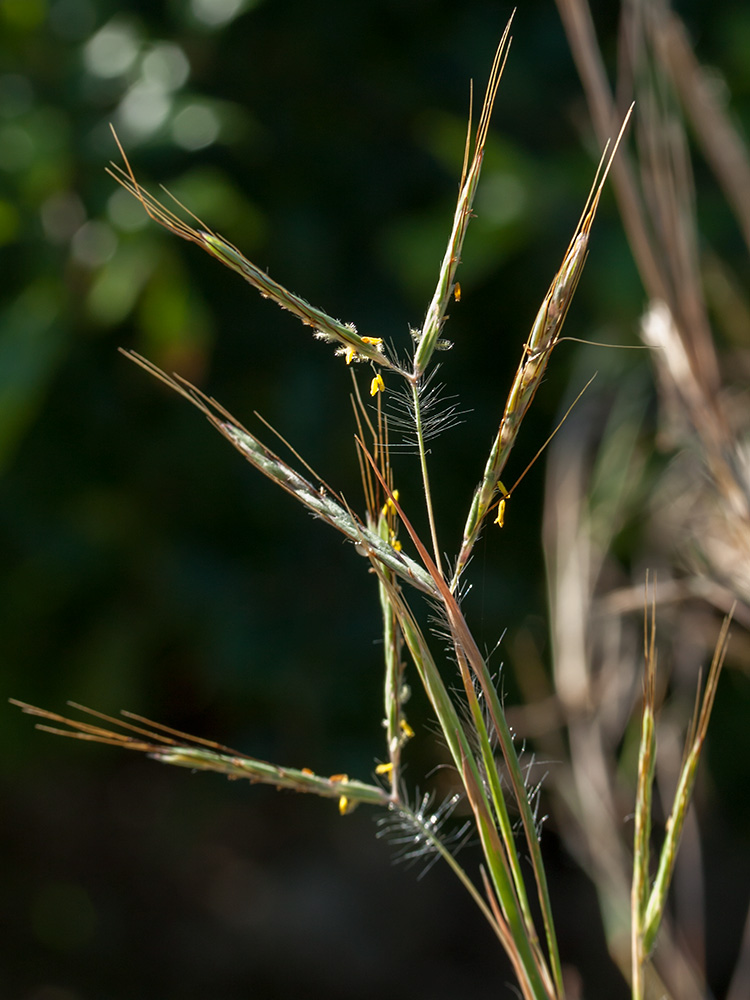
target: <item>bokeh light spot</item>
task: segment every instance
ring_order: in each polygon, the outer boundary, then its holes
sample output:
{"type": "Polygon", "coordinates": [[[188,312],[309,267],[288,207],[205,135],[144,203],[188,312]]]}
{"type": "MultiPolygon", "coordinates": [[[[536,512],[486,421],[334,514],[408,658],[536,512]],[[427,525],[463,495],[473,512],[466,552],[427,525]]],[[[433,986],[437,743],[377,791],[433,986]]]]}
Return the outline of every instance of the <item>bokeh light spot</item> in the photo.
{"type": "Polygon", "coordinates": [[[70,191],[62,191],[50,196],[42,205],[40,210],[43,229],[49,242],[55,244],[66,244],[84,224],[86,220],[85,208],[78,195],[70,191]]]}
{"type": "Polygon", "coordinates": [[[209,26],[214,27],[224,25],[238,16],[246,6],[245,0],[191,0],[191,8],[196,19],[209,26]]]}
{"type": "Polygon", "coordinates": [[[120,230],[124,232],[134,232],[143,228],[148,224],[148,217],[141,203],[122,187],[117,187],[107,201],[107,213],[112,223],[120,230]]]}
{"type": "Polygon", "coordinates": [[[122,75],[134,64],[139,52],[139,42],[133,28],[126,23],[119,21],[110,21],[91,38],[84,48],[84,63],[89,72],[101,78],[112,78],[122,75]]]}
{"type": "Polygon", "coordinates": [[[491,223],[497,226],[505,225],[517,219],[525,210],[527,199],[524,186],[516,175],[506,172],[495,171],[486,173],[477,194],[477,213],[491,223]]]}
{"type": "Polygon", "coordinates": [[[142,80],[135,84],[123,98],[118,111],[118,117],[123,125],[132,135],[141,136],[150,134],[160,127],[169,115],[172,103],[170,96],[161,86],[142,80]]]}
{"type": "Polygon", "coordinates": [[[220,130],[220,123],[217,115],[212,109],[204,104],[193,103],[187,106],[178,113],[172,124],[172,132],[175,142],[184,149],[193,151],[206,147],[217,140],[220,130]]]}
{"type": "Polygon", "coordinates": [[[110,224],[97,220],[89,220],[74,235],[71,244],[72,254],[76,261],[90,268],[96,268],[105,263],[114,255],[118,242],[117,237],[110,224]]]}
{"type": "Polygon", "coordinates": [[[187,57],[183,51],[178,45],[170,43],[161,43],[154,46],[150,52],[144,57],[142,64],[142,74],[145,81],[150,84],[161,87],[166,90],[175,90],[183,86],[189,77],[190,67],[187,57]]]}

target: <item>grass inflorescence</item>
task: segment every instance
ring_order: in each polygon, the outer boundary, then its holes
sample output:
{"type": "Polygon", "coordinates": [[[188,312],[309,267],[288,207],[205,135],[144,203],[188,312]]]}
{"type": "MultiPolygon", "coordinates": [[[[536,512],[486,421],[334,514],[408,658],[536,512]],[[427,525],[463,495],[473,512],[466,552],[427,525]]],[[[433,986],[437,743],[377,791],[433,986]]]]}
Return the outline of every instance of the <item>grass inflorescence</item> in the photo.
{"type": "MultiPolygon", "coordinates": [[[[17,701],[22,711],[40,718],[46,731],[143,752],[161,762],[334,799],[343,816],[360,804],[382,809],[378,834],[396,846],[398,859],[428,866],[443,859],[467,889],[510,959],[525,1000],[563,1000],[563,970],[540,839],[539,786],[523,763],[497,684],[461,607],[462,581],[489,514],[496,510],[495,523],[501,527],[509,492],[500,479],[557,344],[584,268],[597,209],[633,108],[624,115],[613,146],[605,149],[580,219],[521,349],[500,421],[468,507],[461,543],[444,569],[445,551],[433,505],[427,441],[459,418],[459,406],[435,381],[435,352],[443,346],[448,304],[462,295],[457,277],[481,173],[491,116],[511,42],[509,22],[498,46],[473,140],[470,123],[453,222],[434,291],[421,330],[411,331],[410,355],[399,359],[379,336],[360,334],[352,322],[342,322],[285,288],[177,202],[170,208],[141,187],[118,140],[123,165],[112,165],[110,174],[138,200],[151,218],[173,234],[196,245],[310,328],[316,338],[335,345],[337,354],[352,371],[357,452],[365,503],[360,513],[298,458],[304,472],[280,457],[214,400],[178,376],[165,373],[137,353],[125,352],[130,359],[193,404],[253,467],[274,482],[317,518],[339,531],[365,560],[377,585],[384,653],[383,710],[385,753],[371,782],[270,763],[127,713],[120,720],[76,705],[88,718],[78,721],[17,701]],[[456,787],[443,801],[407,786],[401,759],[413,731],[407,716],[407,678],[423,687],[452,764],[456,787]],[[422,538],[398,493],[390,451],[405,444],[418,458],[429,538],[422,538]],[[413,600],[426,597],[439,623],[436,630],[448,650],[436,658],[434,637],[422,627],[413,600]],[[473,874],[459,862],[459,851],[469,837],[480,843],[482,863],[473,874]],[[369,365],[368,385],[361,387],[356,371],[369,365]],[[450,823],[459,803],[465,816],[456,827],[450,823]],[[408,538],[413,556],[403,551],[408,538]]],[[[726,646],[727,632],[723,629],[690,737],[653,884],[651,864],[651,820],[656,742],[655,625],[648,619],[642,723],[635,811],[634,868],[631,893],[631,979],[634,998],[641,998],[665,908],[666,896],[726,646]]]]}

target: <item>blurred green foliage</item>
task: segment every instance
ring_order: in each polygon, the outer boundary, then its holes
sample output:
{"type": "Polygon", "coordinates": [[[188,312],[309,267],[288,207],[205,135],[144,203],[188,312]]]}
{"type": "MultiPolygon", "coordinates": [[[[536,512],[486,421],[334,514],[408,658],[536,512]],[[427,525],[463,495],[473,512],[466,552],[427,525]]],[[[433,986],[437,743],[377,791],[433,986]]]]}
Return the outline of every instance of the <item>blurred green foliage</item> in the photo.
{"type": "MultiPolygon", "coordinates": [[[[348,548],[254,475],[194,413],[116,353],[122,345],[188,377],[248,424],[258,409],[356,507],[359,494],[345,366],[296,324],[211,260],[159,230],[104,171],[117,152],[108,124],[113,122],[142,184],[156,193],[160,184],[285,285],[359,328],[405,347],[427,304],[450,224],[463,151],[470,77],[479,92],[510,8],[491,2],[239,0],[0,0],[0,659],[5,694],[61,710],[67,697],[113,713],[123,707],[280,762],[367,776],[381,751],[379,626],[373,586],[348,548]]],[[[493,944],[438,872],[421,884],[392,871],[365,815],[341,822],[324,804],[273,798],[263,791],[158,771],[154,765],[52,741],[7,709],[2,727],[5,816],[0,842],[11,860],[0,916],[6,954],[0,968],[0,995],[29,1000],[380,996],[395,974],[405,995],[497,997],[498,965],[493,944]]],[[[553,3],[521,3],[460,280],[464,290],[446,331],[456,344],[440,374],[468,412],[465,424],[433,445],[439,519],[455,542],[527,331],[573,230],[598,158],[578,82],[553,3]]],[[[472,608],[480,640],[492,647],[505,627],[544,634],[544,587],[539,546],[541,464],[514,498],[503,538],[488,533],[475,558],[472,608]]],[[[571,336],[631,344],[643,297],[609,194],[595,226],[592,253],[567,326],[571,336]]],[[[682,4],[704,60],[722,67],[738,118],[750,122],[750,11],[744,3],[682,4]]],[[[625,378],[648,393],[648,362],[641,354],[562,346],[528,422],[519,473],[550,431],[569,377],[600,367],[606,386],[625,378]]],[[[590,990],[622,988],[606,965],[582,965],[590,990]]],[[[606,53],[614,51],[615,5],[598,5],[606,53]]],[[[601,950],[590,929],[582,942],[566,941],[571,962],[601,950]]],[[[402,499],[419,487],[406,457],[396,467],[402,499]]],[[[737,238],[726,218],[711,238],[731,249],[737,238]]],[[[433,751],[426,745],[414,749],[415,773],[433,751]]],[[[592,906],[584,887],[578,913],[592,906]]]]}

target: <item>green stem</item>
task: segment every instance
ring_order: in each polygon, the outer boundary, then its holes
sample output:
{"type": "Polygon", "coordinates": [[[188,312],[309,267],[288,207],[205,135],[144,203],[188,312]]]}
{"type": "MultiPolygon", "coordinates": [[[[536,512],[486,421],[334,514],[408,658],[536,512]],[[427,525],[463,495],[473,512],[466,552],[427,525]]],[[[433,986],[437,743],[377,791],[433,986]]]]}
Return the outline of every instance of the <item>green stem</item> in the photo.
{"type": "Polygon", "coordinates": [[[438,571],[442,577],[442,569],[437,537],[428,470],[427,466],[425,442],[423,432],[423,425],[419,393],[418,380],[412,383],[412,396],[414,408],[414,415],[420,461],[427,513],[435,563],[438,571]]]}
{"type": "MultiPolygon", "coordinates": [[[[401,726],[403,716],[401,704],[402,671],[400,651],[400,635],[396,621],[396,615],[391,603],[387,587],[379,581],[379,596],[383,621],[383,634],[385,665],[385,683],[384,698],[388,756],[391,766],[390,778],[391,796],[394,801],[399,801],[401,748],[403,737],[401,726]]],[[[393,574],[384,569],[383,574],[393,585],[393,574]]]]}

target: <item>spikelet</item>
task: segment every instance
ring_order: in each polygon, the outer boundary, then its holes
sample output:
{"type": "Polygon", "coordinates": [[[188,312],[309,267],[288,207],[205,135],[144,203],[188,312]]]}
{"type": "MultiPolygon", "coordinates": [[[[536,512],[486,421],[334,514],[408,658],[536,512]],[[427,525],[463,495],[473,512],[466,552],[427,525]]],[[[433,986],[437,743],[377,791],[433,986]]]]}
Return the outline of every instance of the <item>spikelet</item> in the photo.
{"type": "Polygon", "coordinates": [[[631,106],[624,120],[616,141],[610,153],[605,149],[584,209],[561,265],[553,280],[538,312],[526,343],[505,407],[499,429],[487,460],[482,479],[475,493],[464,530],[462,545],[452,581],[452,590],[456,588],[460,576],[467,564],[485,518],[494,499],[502,472],[515,442],[520,425],[542,380],[551,352],[559,340],[563,325],[586,260],[591,229],[607,175],[633,110],[631,106]]]}
{"type": "Polygon", "coordinates": [[[262,297],[272,299],[282,308],[292,313],[305,325],[312,328],[316,338],[339,344],[339,352],[345,356],[348,364],[355,360],[367,360],[390,369],[401,370],[384,353],[382,338],[360,336],[353,323],[342,323],[287,289],[250,261],[235,247],[216,234],[171,195],[176,204],[200,226],[196,229],[169,209],[138,183],[119,139],[112,128],[115,140],[126,168],[113,163],[107,172],[124,188],[140,201],[149,217],[180,238],[196,244],[222,263],[240,275],[261,293],[262,297]]]}

